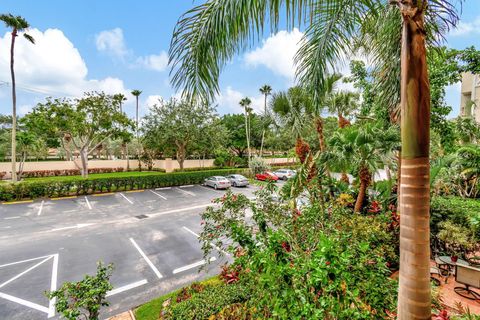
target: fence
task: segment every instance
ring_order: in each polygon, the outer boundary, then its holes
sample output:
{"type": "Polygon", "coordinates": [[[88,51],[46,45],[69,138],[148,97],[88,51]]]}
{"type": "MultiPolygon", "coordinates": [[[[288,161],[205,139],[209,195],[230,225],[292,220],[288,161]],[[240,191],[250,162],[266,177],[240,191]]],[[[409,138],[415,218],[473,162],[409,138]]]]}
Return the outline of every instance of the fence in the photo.
{"type": "MultiPolygon", "coordinates": [[[[51,170],[69,170],[78,169],[74,161],[41,161],[37,162],[24,162],[24,172],[51,170]]],[[[127,160],[89,160],[88,165],[89,169],[102,168],[121,168],[127,169],[127,160]]],[[[180,168],[178,161],[169,158],[162,160],[154,160],[153,168],[163,169],[167,172],[172,172],[176,169],[180,168]]],[[[185,160],[184,164],[184,168],[201,168],[214,167],[214,159],[196,159],[194,160],[185,160]]],[[[265,158],[266,162],[270,164],[275,164],[292,163],[296,161],[292,158],[265,158]]],[[[0,162],[0,172],[4,172],[8,173],[3,177],[6,179],[10,178],[11,167],[11,163],[7,162],[0,162]]],[[[134,170],[138,169],[138,161],[133,159],[129,161],[130,170],[134,170]]],[[[80,162],[76,160],[78,165],[81,166],[80,162]]]]}

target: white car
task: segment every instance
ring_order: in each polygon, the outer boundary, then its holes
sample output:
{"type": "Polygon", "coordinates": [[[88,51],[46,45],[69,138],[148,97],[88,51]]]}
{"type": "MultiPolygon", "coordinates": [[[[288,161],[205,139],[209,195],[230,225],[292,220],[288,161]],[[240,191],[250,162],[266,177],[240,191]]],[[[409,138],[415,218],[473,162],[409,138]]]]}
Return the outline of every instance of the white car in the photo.
{"type": "Polygon", "coordinates": [[[287,180],[295,176],[296,174],[297,173],[293,170],[289,169],[280,169],[278,170],[273,172],[278,178],[283,180],[287,180]]]}
{"type": "Polygon", "coordinates": [[[227,189],[231,187],[231,185],[230,181],[226,178],[222,176],[211,176],[213,177],[206,178],[203,185],[212,187],[216,190],[217,189],[227,189]]]}

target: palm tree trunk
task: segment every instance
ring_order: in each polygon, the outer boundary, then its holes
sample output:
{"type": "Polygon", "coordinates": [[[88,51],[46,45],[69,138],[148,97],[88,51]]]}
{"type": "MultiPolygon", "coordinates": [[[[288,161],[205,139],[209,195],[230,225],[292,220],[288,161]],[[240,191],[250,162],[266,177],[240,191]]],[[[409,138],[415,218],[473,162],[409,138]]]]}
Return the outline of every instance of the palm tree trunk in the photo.
{"type": "Polygon", "coordinates": [[[10,66],[12,85],[12,123],[11,146],[11,161],[12,169],[11,178],[12,182],[17,182],[16,165],[16,129],[17,125],[16,112],[16,86],[14,68],[14,53],[15,39],[17,35],[17,30],[14,28],[12,32],[11,46],[10,55],[10,66]]]}
{"type": "MultiPolygon", "coordinates": [[[[260,157],[263,157],[263,149],[265,133],[266,130],[265,125],[262,132],[261,148],[260,151],[260,157]]],[[[267,94],[265,94],[264,97],[264,116],[266,117],[267,98],[267,94]]]]}
{"type": "Polygon", "coordinates": [[[250,164],[251,153],[250,146],[249,132],[248,119],[248,114],[246,108],[245,111],[245,119],[246,137],[247,142],[248,158],[248,164],[250,164]]]}
{"type": "Polygon", "coordinates": [[[354,212],[358,213],[361,212],[365,198],[368,186],[370,183],[371,179],[371,175],[368,169],[367,168],[362,166],[360,169],[359,174],[360,185],[359,188],[359,193],[357,197],[354,209],[354,212]]]}
{"type": "Polygon", "coordinates": [[[142,171],[141,161],[140,156],[140,146],[138,126],[139,126],[139,113],[138,100],[138,96],[136,96],[136,130],[137,148],[137,152],[138,166],[138,170],[141,171],[142,171]]]}
{"type": "Polygon", "coordinates": [[[423,8],[418,7],[412,0],[401,1],[400,8],[403,19],[402,47],[401,58],[401,137],[402,141],[400,195],[400,210],[401,214],[400,225],[400,266],[398,308],[398,320],[417,319],[431,319],[430,272],[430,249],[429,206],[430,197],[429,168],[430,87],[427,68],[425,41],[424,16],[423,8]]]}

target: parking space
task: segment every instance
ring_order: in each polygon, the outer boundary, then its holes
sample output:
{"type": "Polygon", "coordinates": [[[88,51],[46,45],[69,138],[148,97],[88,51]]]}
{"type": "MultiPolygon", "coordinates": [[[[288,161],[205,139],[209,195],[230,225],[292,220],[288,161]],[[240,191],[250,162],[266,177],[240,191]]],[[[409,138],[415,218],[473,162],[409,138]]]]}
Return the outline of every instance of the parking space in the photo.
{"type": "MultiPolygon", "coordinates": [[[[0,319],[39,319],[58,318],[53,309],[54,302],[47,299],[43,292],[58,288],[64,281],[79,281],[86,274],[95,274],[97,260],[114,264],[115,270],[111,279],[114,288],[108,295],[111,306],[105,310],[104,317],[113,315],[194,281],[218,273],[220,266],[228,257],[221,258],[216,250],[209,259],[210,264],[199,274],[198,269],[206,264],[197,235],[201,232],[200,215],[214,198],[222,196],[226,191],[196,185],[188,186],[108,194],[73,197],[58,199],[45,199],[0,206],[0,298],[0,319]]],[[[234,188],[233,192],[252,196],[256,187],[234,188]]]]}

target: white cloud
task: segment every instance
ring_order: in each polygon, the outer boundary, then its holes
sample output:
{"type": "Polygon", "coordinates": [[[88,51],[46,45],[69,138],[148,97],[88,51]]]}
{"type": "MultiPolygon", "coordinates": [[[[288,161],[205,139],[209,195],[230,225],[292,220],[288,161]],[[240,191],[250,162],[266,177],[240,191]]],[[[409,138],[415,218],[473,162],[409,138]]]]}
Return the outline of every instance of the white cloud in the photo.
{"type": "Polygon", "coordinates": [[[25,115],[30,112],[33,108],[33,106],[31,105],[23,105],[19,106],[18,110],[18,114],[21,116],[25,115]]]}
{"type": "Polygon", "coordinates": [[[123,33],[122,29],[117,27],[117,28],[102,31],[95,35],[96,45],[97,50],[107,54],[116,59],[119,59],[124,62],[128,63],[131,67],[135,68],[139,67],[155,71],[161,72],[165,70],[168,64],[168,55],[165,51],[161,51],[158,55],[154,54],[142,56],[137,56],[136,59],[132,50],[128,49],[123,33]]]}
{"type": "Polygon", "coordinates": [[[137,63],[142,66],[148,69],[161,72],[165,70],[168,64],[168,57],[167,52],[163,51],[158,55],[150,55],[142,57],[137,58],[137,63]]]}
{"type": "MultiPolygon", "coordinates": [[[[32,29],[28,32],[36,39],[35,45],[28,42],[21,37],[17,38],[15,49],[15,68],[18,91],[19,95],[28,92],[43,96],[47,95],[56,96],[80,96],[86,91],[104,91],[108,93],[124,93],[129,92],[125,89],[122,79],[108,77],[104,79],[88,79],[88,69],[78,50],[60,29],[48,29],[43,32],[37,29],[32,29]]],[[[9,52],[11,37],[9,32],[0,38],[0,80],[10,82],[9,71],[9,52]]]]}
{"type": "MultiPolygon", "coordinates": [[[[240,100],[246,97],[247,95],[235,90],[229,85],[224,92],[217,96],[216,100],[220,110],[218,111],[221,113],[240,113],[244,111],[243,108],[239,104],[240,100]]],[[[263,112],[264,106],[264,97],[260,95],[255,97],[249,97],[252,102],[251,106],[256,113],[260,113],[263,112]]]]}
{"type": "Polygon", "coordinates": [[[159,104],[159,101],[164,99],[163,98],[161,95],[149,95],[146,100],[145,103],[146,107],[149,108],[153,107],[154,105],[159,104]]]}
{"type": "Polygon", "coordinates": [[[123,32],[121,28],[115,28],[111,30],[106,30],[102,31],[95,36],[97,49],[101,52],[104,52],[108,54],[117,58],[123,59],[128,53],[124,39],[123,32]]]}
{"type": "Polygon", "coordinates": [[[480,33],[480,17],[477,17],[476,19],[470,22],[466,22],[460,21],[455,29],[452,30],[449,34],[450,36],[457,37],[476,34],[480,33]]]}
{"type": "Polygon", "coordinates": [[[275,74],[282,76],[292,81],[294,80],[295,74],[294,57],[299,47],[299,43],[303,35],[296,27],[291,31],[281,31],[263,41],[262,46],[252,51],[245,54],[245,61],[246,65],[256,67],[262,65],[271,70],[275,74]]]}

